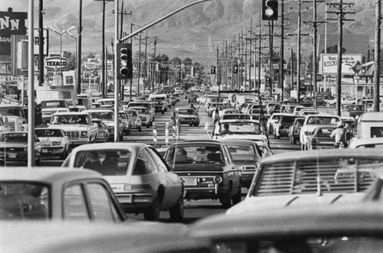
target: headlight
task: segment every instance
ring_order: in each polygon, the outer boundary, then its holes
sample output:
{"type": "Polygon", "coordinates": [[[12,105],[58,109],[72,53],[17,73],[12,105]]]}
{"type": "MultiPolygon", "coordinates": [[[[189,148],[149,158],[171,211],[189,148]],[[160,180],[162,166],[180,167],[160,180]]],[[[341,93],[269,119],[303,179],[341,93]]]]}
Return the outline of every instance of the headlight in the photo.
{"type": "Polygon", "coordinates": [[[88,135],[87,131],[81,131],[81,137],[87,137],[87,133],[88,135]]]}
{"type": "Polygon", "coordinates": [[[215,183],[218,184],[222,182],[222,177],[220,176],[216,176],[214,179],[215,183]]]}

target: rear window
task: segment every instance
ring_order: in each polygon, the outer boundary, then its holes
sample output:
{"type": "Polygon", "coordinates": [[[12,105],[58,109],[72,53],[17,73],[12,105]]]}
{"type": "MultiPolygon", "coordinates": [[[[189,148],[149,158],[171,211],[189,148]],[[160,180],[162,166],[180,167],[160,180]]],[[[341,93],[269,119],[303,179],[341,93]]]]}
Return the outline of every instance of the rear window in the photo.
{"type": "Polygon", "coordinates": [[[16,181],[12,182],[0,181],[0,220],[35,220],[48,219],[50,211],[49,195],[50,191],[47,185],[38,183],[22,182],[18,182],[16,181]]]}
{"type": "Polygon", "coordinates": [[[208,146],[179,146],[176,148],[170,148],[166,156],[166,161],[169,165],[176,164],[223,164],[224,162],[223,156],[221,151],[220,146],[214,145],[208,146]]]}
{"type": "Polygon", "coordinates": [[[293,194],[312,194],[320,191],[324,193],[328,192],[337,193],[345,193],[362,192],[366,190],[376,177],[379,170],[382,170],[383,161],[378,161],[373,159],[338,158],[328,159],[323,159],[307,160],[280,162],[263,165],[255,188],[252,194],[254,196],[286,195],[293,194]]]}
{"type": "Polygon", "coordinates": [[[77,152],[75,158],[74,167],[79,168],[85,168],[89,169],[94,170],[102,174],[107,176],[120,175],[126,175],[130,161],[132,156],[131,151],[127,150],[117,150],[119,149],[111,150],[107,150],[97,150],[83,151],[77,152]]]}
{"type": "Polygon", "coordinates": [[[63,137],[63,134],[61,130],[57,129],[39,129],[35,130],[37,136],[40,137],[63,137]]]}
{"type": "Polygon", "coordinates": [[[228,148],[234,162],[240,163],[242,162],[255,163],[257,159],[257,158],[254,147],[249,145],[229,145],[228,148]]]}

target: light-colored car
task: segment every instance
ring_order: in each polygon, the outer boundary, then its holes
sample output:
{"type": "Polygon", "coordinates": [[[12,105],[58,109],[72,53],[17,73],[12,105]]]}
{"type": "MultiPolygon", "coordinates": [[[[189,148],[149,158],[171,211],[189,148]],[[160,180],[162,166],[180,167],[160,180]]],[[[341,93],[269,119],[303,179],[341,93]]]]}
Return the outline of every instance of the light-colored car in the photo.
{"type": "Polygon", "coordinates": [[[188,125],[197,127],[200,123],[200,119],[198,114],[198,110],[191,108],[176,108],[175,110],[176,120],[178,120],[179,124],[188,124],[188,125]]]}
{"type": "Polygon", "coordinates": [[[4,125],[7,126],[7,130],[12,131],[26,131],[27,127],[26,120],[27,116],[25,114],[24,107],[20,105],[12,104],[0,104],[0,114],[4,122],[4,125]]]}
{"type": "Polygon", "coordinates": [[[146,107],[130,107],[131,109],[136,110],[139,114],[140,120],[141,118],[142,125],[147,127],[148,128],[152,126],[155,118],[155,113],[148,108],[146,107]]]}
{"type": "Polygon", "coordinates": [[[120,111],[119,112],[119,121],[121,122],[120,126],[122,130],[122,134],[125,135],[130,135],[130,133],[132,126],[127,114],[126,111],[122,110],[120,111]]]}
{"type": "Polygon", "coordinates": [[[98,130],[96,138],[96,142],[107,142],[109,139],[110,134],[107,125],[100,119],[92,119],[92,123],[93,123],[97,124],[98,128],[98,130]]]}
{"type": "Polygon", "coordinates": [[[105,99],[100,99],[96,102],[99,104],[100,109],[113,109],[114,107],[114,102],[115,102],[114,98],[103,98],[105,99]]]}
{"type": "Polygon", "coordinates": [[[222,119],[224,115],[233,114],[238,114],[242,113],[237,109],[233,108],[228,108],[224,109],[220,111],[219,112],[219,118],[222,119]]]}
{"type": "Polygon", "coordinates": [[[68,102],[64,99],[57,99],[53,100],[44,100],[40,102],[42,117],[48,117],[48,118],[52,115],[57,112],[65,112],[69,111],[69,107],[70,109],[68,102]]]}
{"type": "Polygon", "coordinates": [[[383,169],[381,165],[383,161],[383,154],[380,150],[368,149],[369,150],[361,149],[356,150],[348,149],[340,149],[335,152],[332,150],[317,150],[289,152],[274,155],[266,158],[261,161],[260,169],[256,173],[245,200],[227,211],[228,214],[236,214],[253,212],[279,208],[296,207],[300,207],[310,205],[325,205],[342,204],[360,201],[364,195],[363,192],[368,189],[375,179],[383,169]]]}
{"type": "Polygon", "coordinates": [[[300,137],[301,149],[303,150],[307,149],[308,142],[308,138],[318,126],[329,126],[329,127],[338,125],[336,124],[341,121],[341,117],[329,114],[319,113],[321,114],[311,115],[307,115],[302,127],[300,131],[300,137]]]}
{"type": "Polygon", "coordinates": [[[331,137],[331,133],[337,128],[334,126],[330,126],[332,127],[326,126],[317,126],[313,131],[307,138],[307,148],[310,149],[323,149],[334,148],[335,140],[335,138],[331,137]]]}
{"type": "Polygon", "coordinates": [[[143,213],[146,220],[158,220],[160,215],[160,211],[169,211],[171,219],[179,221],[182,220],[184,211],[183,200],[184,189],[181,179],[175,174],[171,172],[162,158],[153,147],[140,143],[108,143],[106,144],[95,144],[83,145],[75,148],[64,162],[62,167],[85,168],[97,171],[104,175],[111,186],[123,208],[125,212],[138,213],[143,213]]]}
{"type": "MultiPolygon", "coordinates": [[[[28,158],[28,132],[4,132],[0,134],[0,165],[8,166],[7,165],[8,162],[21,162],[26,163],[28,158]]],[[[35,134],[35,161],[36,165],[39,165],[41,160],[41,144],[38,137],[35,134]]]]}
{"type": "Polygon", "coordinates": [[[383,138],[369,138],[367,139],[356,139],[351,142],[349,146],[349,148],[353,149],[368,148],[383,148],[383,138]]]}
{"type": "MultiPolygon", "coordinates": [[[[114,140],[114,128],[115,124],[114,119],[114,114],[113,110],[109,109],[90,109],[83,112],[90,115],[91,119],[100,119],[107,125],[109,132],[109,141],[114,140]]],[[[119,131],[119,135],[120,139],[122,139],[124,134],[124,128],[121,121],[120,123],[119,121],[120,126],[119,131]]]]}
{"type": "Polygon", "coordinates": [[[92,123],[91,118],[89,114],[85,112],[59,112],[61,113],[56,113],[51,116],[51,120],[49,126],[53,128],[61,128],[69,139],[71,145],[79,145],[84,144],[91,143],[95,141],[98,130],[98,126],[96,124],[92,123]]]}
{"type": "Polygon", "coordinates": [[[208,240],[191,238],[187,237],[188,226],[181,224],[168,224],[157,222],[127,222],[123,224],[117,224],[74,221],[68,222],[56,221],[46,222],[26,221],[20,222],[4,221],[0,223],[2,231],[8,231],[0,237],[0,252],[35,253],[49,253],[53,252],[60,253],[68,252],[99,253],[111,252],[158,253],[189,253],[193,252],[210,253],[216,252],[213,248],[208,240]]]}
{"type": "Polygon", "coordinates": [[[131,109],[130,108],[125,110],[124,111],[127,116],[128,124],[130,125],[131,129],[137,129],[140,133],[142,130],[142,123],[141,119],[137,110],[131,109]]]}
{"type": "Polygon", "coordinates": [[[35,131],[36,135],[39,139],[41,144],[41,156],[45,157],[54,156],[58,156],[62,159],[65,159],[69,153],[70,141],[61,128],[51,128],[46,127],[42,128],[36,128],[35,131]]]}
{"type": "Polygon", "coordinates": [[[90,170],[80,170],[67,168],[45,167],[26,168],[24,167],[13,167],[0,169],[0,220],[36,220],[97,221],[119,223],[125,221],[125,216],[110,186],[100,174],[90,170]]]}
{"type": "Polygon", "coordinates": [[[273,113],[269,118],[266,124],[267,131],[269,134],[274,133],[274,131],[275,127],[279,120],[282,115],[290,115],[292,114],[280,113],[273,113]]]}

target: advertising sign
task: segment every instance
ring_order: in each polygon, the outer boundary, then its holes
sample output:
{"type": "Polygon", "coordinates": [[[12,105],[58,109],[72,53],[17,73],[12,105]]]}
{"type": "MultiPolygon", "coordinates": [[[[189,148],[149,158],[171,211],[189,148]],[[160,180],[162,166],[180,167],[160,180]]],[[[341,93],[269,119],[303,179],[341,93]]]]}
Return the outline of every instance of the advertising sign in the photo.
{"type": "Polygon", "coordinates": [[[67,65],[67,58],[57,56],[53,56],[51,57],[46,57],[45,60],[45,68],[49,71],[53,71],[55,72],[66,69],[67,65]]]}
{"type": "MultiPolygon", "coordinates": [[[[324,75],[335,74],[337,73],[338,55],[336,54],[321,54],[320,68],[319,73],[324,75]]],[[[360,54],[343,54],[342,57],[342,74],[348,75],[352,75],[355,74],[353,68],[357,62],[362,62],[362,55],[360,54]]]]}
{"type": "MultiPolygon", "coordinates": [[[[48,55],[49,41],[49,30],[47,29],[43,29],[43,52],[44,56],[46,56],[48,55]]],[[[35,55],[39,55],[39,31],[38,29],[34,29],[34,53],[35,55]]]]}
{"type": "Polygon", "coordinates": [[[12,8],[8,8],[8,11],[0,11],[0,55],[4,55],[11,56],[11,35],[26,35],[26,30],[25,21],[27,18],[27,12],[12,12],[12,8]]]}

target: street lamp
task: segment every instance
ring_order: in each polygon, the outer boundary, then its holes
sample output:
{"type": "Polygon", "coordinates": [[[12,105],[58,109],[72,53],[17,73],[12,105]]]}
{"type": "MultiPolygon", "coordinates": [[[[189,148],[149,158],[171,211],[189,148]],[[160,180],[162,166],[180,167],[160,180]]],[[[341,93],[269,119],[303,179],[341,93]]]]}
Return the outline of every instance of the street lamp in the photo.
{"type": "Polygon", "coordinates": [[[55,29],[51,26],[48,26],[48,29],[52,31],[60,36],[60,82],[62,87],[63,83],[62,68],[62,36],[68,31],[66,30],[62,30],[61,32],[55,29]]]}
{"type": "Polygon", "coordinates": [[[77,60],[78,54],[78,42],[79,34],[75,35],[71,32],[71,30],[76,29],[77,33],[78,33],[77,27],[73,26],[72,26],[65,31],[66,33],[67,34],[74,39],[75,39],[76,48],[75,52],[76,52],[75,57],[77,60]]]}

